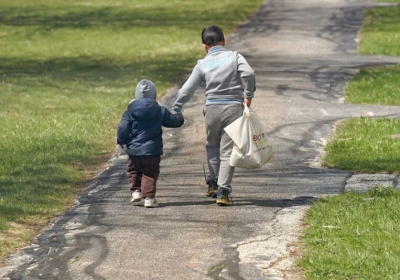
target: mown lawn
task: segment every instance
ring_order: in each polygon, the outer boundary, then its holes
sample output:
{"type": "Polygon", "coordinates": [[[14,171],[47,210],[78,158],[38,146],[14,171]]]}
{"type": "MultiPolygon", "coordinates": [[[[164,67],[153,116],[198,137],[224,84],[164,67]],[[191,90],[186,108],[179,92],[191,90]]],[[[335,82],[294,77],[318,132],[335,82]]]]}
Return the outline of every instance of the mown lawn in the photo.
{"type": "Polygon", "coordinates": [[[149,1],[125,0],[100,0],[96,1],[74,0],[65,1],[55,0],[16,0],[0,2],[0,149],[0,258],[25,243],[53,216],[65,210],[67,206],[72,204],[79,187],[92,172],[107,161],[115,146],[116,127],[122,112],[133,96],[136,83],[145,77],[156,83],[160,96],[166,93],[167,89],[180,82],[204,52],[200,38],[201,30],[209,24],[219,24],[228,35],[249,14],[255,11],[262,1],[258,0],[241,1],[237,0],[205,1],[183,0],[153,0],[149,1]]]}
{"type": "MultiPolygon", "coordinates": [[[[400,191],[390,186],[378,186],[366,193],[348,192],[340,195],[321,198],[313,204],[305,219],[306,228],[302,237],[303,255],[299,263],[305,274],[305,279],[400,279],[400,250],[397,245],[399,243],[400,191]]],[[[358,118],[346,120],[338,124],[334,136],[325,148],[326,154],[323,164],[332,168],[364,173],[400,173],[400,138],[400,118],[358,118]]],[[[400,67],[396,65],[382,67],[361,69],[360,73],[353,77],[346,87],[346,102],[358,104],[372,104],[392,106],[400,106],[400,67]]],[[[361,32],[360,53],[399,56],[400,30],[400,7],[368,9],[361,32]]],[[[400,3],[399,0],[386,1],[400,3]]]]}

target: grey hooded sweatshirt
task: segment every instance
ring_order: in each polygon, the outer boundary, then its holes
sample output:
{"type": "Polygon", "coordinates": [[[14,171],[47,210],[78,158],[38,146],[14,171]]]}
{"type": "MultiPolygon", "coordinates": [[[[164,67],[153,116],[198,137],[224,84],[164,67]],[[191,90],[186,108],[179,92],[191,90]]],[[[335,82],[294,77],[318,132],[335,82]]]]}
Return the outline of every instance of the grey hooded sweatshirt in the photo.
{"type": "Polygon", "coordinates": [[[253,98],[255,89],[255,74],[253,70],[242,55],[234,51],[227,50],[221,46],[214,46],[209,51],[205,58],[198,61],[189,78],[178,92],[173,104],[172,113],[177,114],[181,113],[183,105],[190,100],[194,93],[201,83],[205,82],[206,86],[206,105],[221,104],[242,104],[245,97],[250,99],[253,98]]]}

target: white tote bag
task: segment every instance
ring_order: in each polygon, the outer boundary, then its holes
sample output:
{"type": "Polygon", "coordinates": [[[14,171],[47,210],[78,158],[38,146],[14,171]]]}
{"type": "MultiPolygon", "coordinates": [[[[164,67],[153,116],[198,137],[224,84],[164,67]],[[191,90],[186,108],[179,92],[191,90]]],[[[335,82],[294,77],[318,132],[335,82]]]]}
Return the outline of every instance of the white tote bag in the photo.
{"type": "Polygon", "coordinates": [[[225,128],[224,129],[234,142],[234,145],[230,160],[230,165],[241,168],[253,169],[260,168],[273,158],[273,151],[264,129],[255,111],[254,111],[245,105],[243,116],[239,118],[225,128]]]}

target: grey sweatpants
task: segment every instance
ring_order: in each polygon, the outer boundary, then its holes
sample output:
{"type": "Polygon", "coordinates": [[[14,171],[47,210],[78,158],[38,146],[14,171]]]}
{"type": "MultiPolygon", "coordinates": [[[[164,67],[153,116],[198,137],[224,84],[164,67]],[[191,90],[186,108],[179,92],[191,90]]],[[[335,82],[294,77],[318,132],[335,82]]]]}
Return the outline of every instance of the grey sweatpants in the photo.
{"type": "Polygon", "coordinates": [[[212,180],[218,179],[218,186],[231,192],[231,183],[234,171],[234,167],[230,166],[229,162],[233,146],[233,142],[223,129],[238,118],[242,116],[243,112],[243,105],[239,104],[234,104],[230,105],[207,105],[204,110],[207,138],[206,148],[209,173],[209,179],[212,180]]]}

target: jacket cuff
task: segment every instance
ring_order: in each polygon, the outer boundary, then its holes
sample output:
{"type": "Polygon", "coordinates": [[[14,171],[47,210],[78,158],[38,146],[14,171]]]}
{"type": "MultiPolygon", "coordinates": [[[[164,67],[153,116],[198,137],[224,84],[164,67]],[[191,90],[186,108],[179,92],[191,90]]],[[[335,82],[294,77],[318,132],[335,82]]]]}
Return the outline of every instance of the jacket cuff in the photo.
{"type": "Polygon", "coordinates": [[[177,108],[175,108],[172,110],[172,114],[181,114],[182,112],[182,110],[177,108]]]}
{"type": "Polygon", "coordinates": [[[254,93],[251,93],[249,92],[245,94],[245,97],[248,99],[252,99],[254,97],[254,93]]]}

